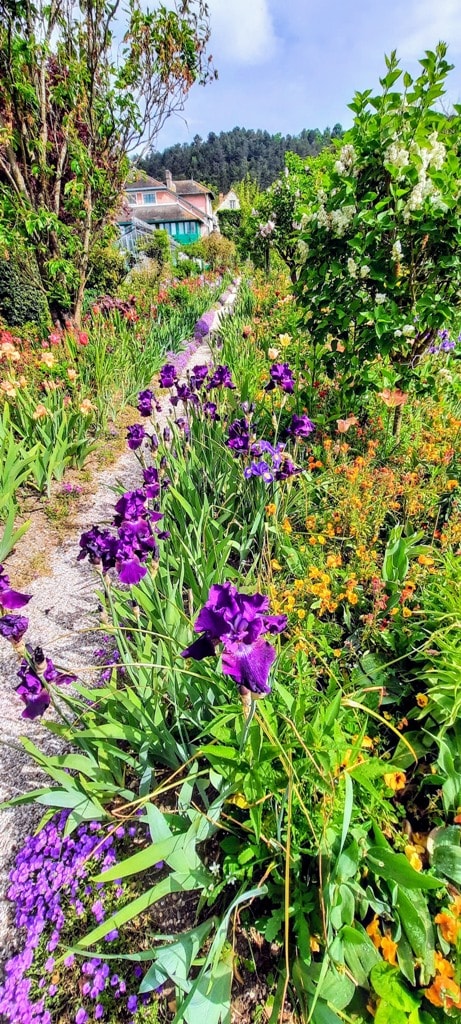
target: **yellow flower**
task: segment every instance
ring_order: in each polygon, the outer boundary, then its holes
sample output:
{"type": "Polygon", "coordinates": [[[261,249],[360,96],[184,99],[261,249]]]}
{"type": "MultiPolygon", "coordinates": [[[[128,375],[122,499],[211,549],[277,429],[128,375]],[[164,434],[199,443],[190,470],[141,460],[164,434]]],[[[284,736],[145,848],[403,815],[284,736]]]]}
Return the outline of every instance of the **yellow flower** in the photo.
{"type": "Polygon", "coordinates": [[[297,613],[298,619],[303,620],[305,619],[306,615],[306,611],[302,608],[300,609],[298,609],[297,613]]]}
{"type": "Polygon", "coordinates": [[[339,658],[342,654],[342,650],[340,649],[333,649],[332,652],[334,656],[339,658]]]}
{"type": "Polygon", "coordinates": [[[418,845],[410,844],[406,846],[406,847],[404,852],[411,866],[417,871],[422,871],[423,863],[420,854],[424,852],[424,848],[418,845]]]}
{"type": "Polygon", "coordinates": [[[287,348],[290,344],[292,340],[290,335],[288,334],[280,334],[279,336],[279,340],[280,344],[283,348],[287,348]]]}
{"type": "Polygon", "coordinates": [[[95,410],[95,406],[91,402],[89,399],[85,399],[80,403],[79,410],[83,415],[88,415],[95,410]]]}
{"type": "Polygon", "coordinates": [[[408,618],[412,616],[412,610],[406,606],[404,606],[402,610],[402,613],[404,618],[408,618]]]}
{"type": "Polygon", "coordinates": [[[451,491],[458,487],[458,481],[454,479],[451,479],[447,481],[447,490],[451,491]]]}
{"type": "Polygon", "coordinates": [[[282,528],[287,534],[291,534],[292,532],[292,527],[290,522],[288,518],[286,517],[283,522],[282,524],[282,528]]]}
{"type": "Polygon", "coordinates": [[[314,936],[310,936],[309,940],[310,950],[313,952],[317,952],[320,950],[320,946],[318,941],[314,936]]]}
{"type": "Polygon", "coordinates": [[[271,568],[275,571],[282,571],[283,566],[279,563],[277,559],[272,559],[270,565],[271,563],[271,568]]]}
{"type": "Polygon", "coordinates": [[[326,538],[322,535],[318,535],[317,538],[317,543],[318,543],[322,546],[326,544],[326,538]]]}
{"type": "Polygon", "coordinates": [[[417,705],[421,708],[423,708],[428,705],[428,701],[429,699],[427,695],[423,693],[418,693],[416,696],[416,701],[417,705]]]}
{"type": "Polygon", "coordinates": [[[425,566],[429,566],[434,564],[434,560],[430,557],[423,554],[421,554],[418,558],[417,560],[420,565],[425,566]]]}
{"type": "Polygon", "coordinates": [[[395,792],[399,790],[404,788],[406,784],[406,777],[405,773],[401,771],[396,771],[398,772],[384,774],[384,781],[387,786],[395,792]]]}

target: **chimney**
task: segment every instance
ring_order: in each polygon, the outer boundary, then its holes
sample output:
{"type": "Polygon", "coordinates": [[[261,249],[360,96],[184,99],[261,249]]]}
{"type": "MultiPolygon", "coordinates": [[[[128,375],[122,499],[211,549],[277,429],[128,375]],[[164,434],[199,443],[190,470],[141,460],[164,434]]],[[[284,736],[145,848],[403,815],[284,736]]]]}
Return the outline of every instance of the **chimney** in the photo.
{"type": "Polygon", "coordinates": [[[166,184],[167,188],[171,191],[176,192],[176,187],[173,181],[172,175],[170,170],[166,170],[165,174],[166,184]]]}

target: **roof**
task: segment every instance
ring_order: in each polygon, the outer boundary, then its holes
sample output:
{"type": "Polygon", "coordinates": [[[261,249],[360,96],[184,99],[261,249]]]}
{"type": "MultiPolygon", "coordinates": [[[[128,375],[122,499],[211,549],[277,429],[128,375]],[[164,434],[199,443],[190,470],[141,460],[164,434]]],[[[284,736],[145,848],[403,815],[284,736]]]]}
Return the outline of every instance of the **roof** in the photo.
{"type": "Polygon", "coordinates": [[[191,179],[186,179],[184,180],[174,180],[173,184],[174,184],[179,195],[209,194],[213,196],[212,190],[191,179]]]}
{"type": "Polygon", "coordinates": [[[202,221],[198,210],[195,214],[186,210],[178,203],[153,205],[146,208],[140,206],[131,208],[130,214],[121,214],[118,219],[118,223],[129,223],[132,218],[149,223],[193,221],[200,222],[202,221]]]}
{"type": "Polygon", "coordinates": [[[126,191],[137,191],[144,188],[165,188],[166,186],[161,182],[149,176],[146,175],[140,176],[133,180],[126,183],[125,188],[126,191]]]}

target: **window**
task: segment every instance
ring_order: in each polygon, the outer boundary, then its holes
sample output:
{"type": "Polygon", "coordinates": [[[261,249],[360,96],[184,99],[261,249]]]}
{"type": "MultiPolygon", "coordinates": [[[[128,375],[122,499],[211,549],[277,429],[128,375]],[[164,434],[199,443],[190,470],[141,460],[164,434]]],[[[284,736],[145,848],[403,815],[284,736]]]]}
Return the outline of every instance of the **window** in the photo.
{"type": "Polygon", "coordinates": [[[156,202],[156,197],[155,193],[144,193],[143,196],[143,200],[144,204],[155,204],[156,202]]]}
{"type": "Polygon", "coordinates": [[[230,199],[229,204],[230,209],[235,209],[236,207],[236,200],[232,199],[230,199]]]}

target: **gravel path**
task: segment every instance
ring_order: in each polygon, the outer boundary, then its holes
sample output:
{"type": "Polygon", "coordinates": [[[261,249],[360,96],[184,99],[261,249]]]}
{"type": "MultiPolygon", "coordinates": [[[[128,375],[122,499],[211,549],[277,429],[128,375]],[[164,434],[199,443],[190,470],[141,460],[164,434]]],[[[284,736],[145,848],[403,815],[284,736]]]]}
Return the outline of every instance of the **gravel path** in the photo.
{"type": "MultiPolygon", "coordinates": [[[[98,647],[96,582],[94,570],[86,561],[76,562],[80,532],[93,526],[111,522],[115,498],[112,488],[119,480],[126,491],[140,485],[140,466],[129,450],[109,469],[98,475],[98,488],[91,501],[76,520],[77,532],[55,549],[51,559],[51,575],[38,579],[26,588],[33,598],[26,610],[29,621],[28,639],[34,646],[40,645],[56,664],[70,669],[77,668],[80,677],[90,683],[94,672],[94,649],[98,647]]],[[[44,776],[23,750],[18,738],[25,735],[48,754],[58,754],[61,748],[61,741],[43,727],[39,720],[30,721],[20,718],[23,706],[14,691],[17,667],[8,643],[0,637],[0,699],[2,706],[0,730],[0,800],[8,800],[42,784],[44,776]]],[[[15,934],[10,924],[9,906],[6,896],[9,869],[15,854],[43,813],[39,805],[22,805],[1,812],[0,847],[0,956],[7,957],[14,951],[15,934]]],[[[210,347],[204,342],[190,358],[186,369],[210,361],[210,347]]],[[[238,291],[234,285],[229,291],[220,316],[231,311],[238,291]]],[[[161,425],[166,424],[168,395],[159,399],[164,409],[156,416],[161,425]]]]}

